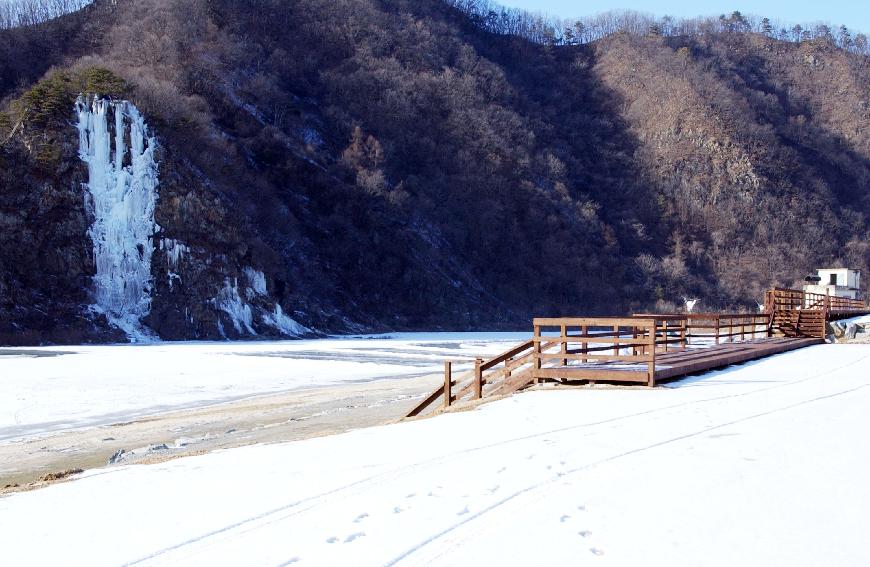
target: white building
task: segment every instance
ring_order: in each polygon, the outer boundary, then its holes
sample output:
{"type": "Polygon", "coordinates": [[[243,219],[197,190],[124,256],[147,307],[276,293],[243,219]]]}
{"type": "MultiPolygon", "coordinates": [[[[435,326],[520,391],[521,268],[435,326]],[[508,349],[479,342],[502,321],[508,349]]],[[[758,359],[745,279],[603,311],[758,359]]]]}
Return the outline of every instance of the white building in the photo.
{"type": "Polygon", "coordinates": [[[806,278],[807,283],[804,286],[804,292],[811,293],[856,299],[861,299],[862,295],[860,289],[860,271],[846,268],[830,268],[828,269],[818,269],[815,277],[811,276],[806,278]]]}

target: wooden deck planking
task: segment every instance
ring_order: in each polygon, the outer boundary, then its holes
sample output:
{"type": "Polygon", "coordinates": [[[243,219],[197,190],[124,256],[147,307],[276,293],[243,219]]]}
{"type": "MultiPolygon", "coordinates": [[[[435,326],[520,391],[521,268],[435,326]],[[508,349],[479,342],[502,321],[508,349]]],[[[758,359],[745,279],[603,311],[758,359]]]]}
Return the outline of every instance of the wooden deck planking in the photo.
{"type": "Polygon", "coordinates": [[[670,353],[658,356],[656,360],[656,381],[667,380],[685,376],[692,374],[726,367],[730,365],[758,359],[814,345],[824,343],[823,339],[809,338],[772,338],[744,342],[719,345],[705,349],[697,349],[697,353],[687,358],[670,357],[670,353]]]}
{"type": "MultiPolygon", "coordinates": [[[[656,382],[678,378],[692,374],[726,367],[730,365],[754,360],[825,342],[815,338],[792,338],[778,337],[751,340],[692,348],[679,348],[655,354],[655,378],[656,382]]],[[[636,369],[628,369],[617,361],[557,367],[545,367],[533,373],[537,376],[547,379],[555,379],[567,382],[580,382],[593,381],[623,383],[646,382],[646,365],[639,362],[636,369]]]]}

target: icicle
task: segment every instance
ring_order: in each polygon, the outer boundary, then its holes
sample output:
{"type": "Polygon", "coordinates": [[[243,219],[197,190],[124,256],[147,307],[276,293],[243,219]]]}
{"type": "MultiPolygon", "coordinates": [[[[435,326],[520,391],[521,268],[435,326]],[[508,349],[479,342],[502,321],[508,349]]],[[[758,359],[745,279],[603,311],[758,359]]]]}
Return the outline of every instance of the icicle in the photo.
{"type": "Polygon", "coordinates": [[[171,239],[160,239],[160,249],[166,251],[167,263],[171,271],[172,270],[178,270],[179,262],[184,258],[185,254],[190,254],[190,248],[177,240],[171,239]]]}
{"type": "Polygon", "coordinates": [[[86,99],[80,95],[75,105],[78,116],[79,156],[88,165],[88,181],[86,185],[95,219],[88,232],[93,242],[96,267],[94,310],[104,313],[111,323],[126,332],[133,342],[154,338],[141,324],[141,319],[150,312],[152,287],[151,260],[154,245],[151,239],[159,228],[154,219],[158,181],[158,167],[153,155],[157,141],[148,135],[144,120],[134,105],[125,101],[114,102],[103,99],[86,99]],[[109,112],[114,114],[114,152],[109,131],[109,112]],[[131,146],[129,150],[130,164],[124,165],[128,150],[126,142],[128,133],[131,146]]]}
{"type": "Polygon", "coordinates": [[[245,267],[243,270],[249,285],[249,299],[253,299],[253,294],[264,296],[268,295],[266,282],[264,273],[262,271],[256,270],[250,267],[245,267]]]}
{"type": "Polygon", "coordinates": [[[285,335],[294,336],[298,336],[311,331],[288,316],[284,314],[280,304],[276,304],[274,313],[265,313],[262,320],[267,324],[275,328],[285,335]]]}
{"type": "Polygon", "coordinates": [[[250,306],[243,301],[238,292],[238,281],[234,279],[232,285],[227,277],[224,286],[219,292],[213,301],[214,305],[228,315],[234,327],[238,333],[246,332],[253,335],[257,334],[252,327],[253,319],[253,314],[250,306]]]}

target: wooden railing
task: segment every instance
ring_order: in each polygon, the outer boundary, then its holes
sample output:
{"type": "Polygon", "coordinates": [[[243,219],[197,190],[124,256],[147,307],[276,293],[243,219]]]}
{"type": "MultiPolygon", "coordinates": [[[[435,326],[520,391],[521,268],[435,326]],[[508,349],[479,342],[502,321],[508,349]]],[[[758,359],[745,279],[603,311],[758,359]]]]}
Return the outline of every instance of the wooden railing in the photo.
{"type": "Polygon", "coordinates": [[[567,380],[613,380],[645,383],[651,386],[655,385],[655,363],[657,354],[666,353],[670,350],[687,348],[691,345],[741,341],[770,337],[771,316],[765,313],[751,314],[641,314],[626,318],[599,318],[535,319],[535,345],[549,343],[549,348],[535,348],[535,366],[532,374],[536,383],[546,379],[567,380]],[[599,363],[611,363],[605,369],[599,363]],[[551,334],[558,330],[558,336],[551,334]]]}
{"type": "Polygon", "coordinates": [[[456,376],[454,370],[455,361],[445,361],[444,374],[444,383],[408,413],[406,417],[414,417],[423,413],[441,399],[442,408],[447,408],[459,401],[468,401],[482,398],[484,394],[491,395],[508,394],[531,383],[531,372],[533,360],[534,341],[530,340],[508,350],[489,360],[476,359],[472,370],[456,376]]]}
{"type": "Polygon", "coordinates": [[[687,314],[689,344],[696,344],[729,342],[768,337],[770,332],[770,315],[766,313],[738,314],[697,313],[699,314],[687,314]]]}
{"type": "Polygon", "coordinates": [[[655,385],[655,356],[695,344],[730,342],[769,336],[771,317],[767,314],[643,314],[630,317],[561,318],[539,318],[534,320],[534,337],[488,360],[475,359],[472,369],[456,374],[454,361],[445,361],[443,383],[408,413],[406,417],[415,417],[438,407],[447,408],[459,402],[512,393],[527,386],[549,380],[589,381],[608,380],[655,385]]]}
{"type": "Polygon", "coordinates": [[[631,382],[654,384],[656,351],[668,349],[669,344],[684,342],[685,319],[626,318],[538,318],[534,320],[534,348],[532,377],[535,383],[547,380],[603,380],[616,378],[631,382]],[[602,363],[614,363],[625,365],[623,370],[595,368],[602,363]],[[678,329],[681,334],[671,339],[670,332],[678,329]]]}
{"type": "Polygon", "coordinates": [[[843,312],[852,312],[867,311],[868,307],[864,300],[807,292],[799,290],[784,288],[774,288],[766,293],[765,302],[766,312],[771,313],[778,311],[813,310],[843,312]]]}

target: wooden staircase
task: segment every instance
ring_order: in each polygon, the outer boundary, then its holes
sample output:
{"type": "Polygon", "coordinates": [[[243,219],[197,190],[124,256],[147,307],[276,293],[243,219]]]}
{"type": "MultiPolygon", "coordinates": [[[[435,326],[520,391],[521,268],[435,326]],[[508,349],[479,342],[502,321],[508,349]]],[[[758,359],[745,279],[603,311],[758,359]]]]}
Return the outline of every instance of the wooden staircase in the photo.
{"type": "Polygon", "coordinates": [[[765,302],[766,312],[771,315],[771,333],[777,336],[793,338],[825,338],[827,321],[870,313],[870,308],[863,300],[819,294],[784,288],[774,288],[766,293],[765,302]]]}
{"type": "Polygon", "coordinates": [[[800,309],[798,310],[775,310],[772,317],[772,328],[774,336],[781,336],[793,338],[825,338],[827,316],[824,310],[800,309]]]}
{"type": "Polygon", "coordinates": [[[472,369],[454,377],[453,361],[445,361],[444,383],[423,400],[408,413],[405,417],[414,417],[441,412],[460,402],[470,402],[484,398],[506,396],[530,386],[535,382],[532,373],[534,366],[535,343],[532,339],[514,347],[489,360],[477,359],[472,369]]]}

